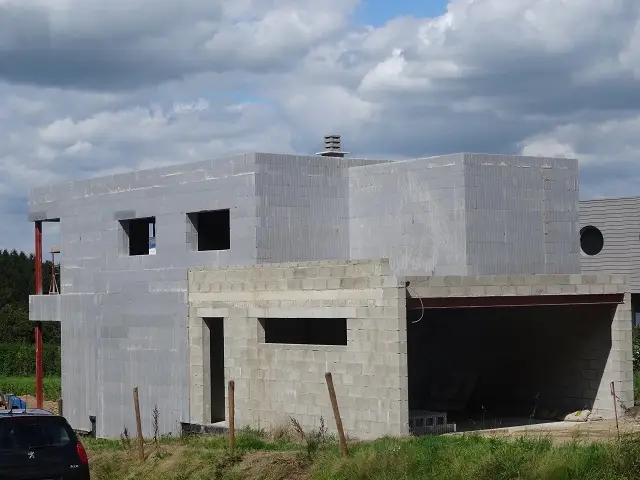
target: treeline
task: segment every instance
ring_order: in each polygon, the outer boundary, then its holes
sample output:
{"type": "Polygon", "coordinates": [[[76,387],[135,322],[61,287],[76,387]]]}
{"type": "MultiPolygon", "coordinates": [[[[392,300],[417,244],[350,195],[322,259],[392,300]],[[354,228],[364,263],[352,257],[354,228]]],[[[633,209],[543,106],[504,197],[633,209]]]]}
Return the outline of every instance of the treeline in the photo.
{"type": "MultiPolygon", "coordinates": [[[[33,253],[28,255],[24,252],[1,250],[0,255],[0,344],[31,344],[35,343],[33,323],[29,321],[28,308],[29,295],[35,294],[35,261],[33,253]]],[[[43,322],[43,340],[45,344],[60,345],[60,326],[58,322],[43,322]]],[[[51,260],[43,262],[43,292],[48,293],[51,282],[51,260]]],[[[59,272],[56,272],[57,281],[59,286],[59,272]]]]}

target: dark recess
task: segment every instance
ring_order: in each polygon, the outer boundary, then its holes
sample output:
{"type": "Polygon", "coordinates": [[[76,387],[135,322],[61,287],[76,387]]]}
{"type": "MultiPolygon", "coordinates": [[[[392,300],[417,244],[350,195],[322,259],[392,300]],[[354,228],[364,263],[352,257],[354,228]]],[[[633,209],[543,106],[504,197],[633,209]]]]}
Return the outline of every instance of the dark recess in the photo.
{"type": "Polygon", "coordinates": [[[594,256],[600,253],[604,245],[604,239],[600,230],[596,227],[590,225],[583,227],[580,231],[580,243],[582,251],[587,255],[594,256]]]}
{"type": "Polygon", "coordinates": [[[264,318],[259,320],[264,329],[265,337],[265,343],[292,344],[323,345],[347,345],[347,321],[343,318],[264,318]]]}
{"type": "Polygon", "coordinates": [[[203,318],[204,323],[209,330],[209,349],[211,400],[211,422],[214,423],[225,420],[225,387],[224,364],[224,335],[223,318],[203,318]]]}
{"type": "Polygon", "coordinates": [[[128,254],[132,256],[143,255],[149,255],[149,242],[151,237],[155,237],[156,223],[155,217],[142,218],[125,220],[120,221],[125,234],[128,240],[128,254]]]}
{"type": "Polygon", "coordinates": [[[222,209],[224,210],[204,211],[188,214],[189,218],[193,225],[197,236],[197,251],[227,250],[230,249],[230,209],[222,209]]]}

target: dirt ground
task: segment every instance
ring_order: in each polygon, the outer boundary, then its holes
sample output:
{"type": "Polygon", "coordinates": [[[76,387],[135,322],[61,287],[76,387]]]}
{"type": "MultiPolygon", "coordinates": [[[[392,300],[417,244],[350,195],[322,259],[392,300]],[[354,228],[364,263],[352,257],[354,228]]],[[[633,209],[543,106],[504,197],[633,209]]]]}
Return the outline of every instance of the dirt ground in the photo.
{"type": "MultiPolygon", "coordinates": [[[[634,411],[628,416],[619,420],[617,426],[615,420],[608,420],[588,422],[561,422],[520,427],[515,427],[500,429],[491,429],[473,432],[480,435],[488,437],[504,437],[508,438],[525,437],[537,438],[544,437],[549,437],[556,443],[578,441],[597,442],[617,439],[619,429],[620,435],[631,434],[640,434],[640,407],[634,407],[634,411]]],[[[455,435],[462,435],[465,433],[456,433],[455,435]]]]}

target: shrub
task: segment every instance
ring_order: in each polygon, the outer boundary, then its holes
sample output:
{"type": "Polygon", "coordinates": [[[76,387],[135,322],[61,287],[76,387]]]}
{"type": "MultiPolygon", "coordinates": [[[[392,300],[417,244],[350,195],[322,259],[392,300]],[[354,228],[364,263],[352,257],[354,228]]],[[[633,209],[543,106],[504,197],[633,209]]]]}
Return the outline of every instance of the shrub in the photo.
{"type": "MultiPolygon", "coordinates": [[[[31,376],[35,375],[35,345],[31,344],[0,344],[0,376],[6,377],[13,376],[31,376]]],[[[43,367],[45,376],[54,376],[59,377],[61,373],[61,351],[60,346],[45,344],[43,347],[43,367]]]]}

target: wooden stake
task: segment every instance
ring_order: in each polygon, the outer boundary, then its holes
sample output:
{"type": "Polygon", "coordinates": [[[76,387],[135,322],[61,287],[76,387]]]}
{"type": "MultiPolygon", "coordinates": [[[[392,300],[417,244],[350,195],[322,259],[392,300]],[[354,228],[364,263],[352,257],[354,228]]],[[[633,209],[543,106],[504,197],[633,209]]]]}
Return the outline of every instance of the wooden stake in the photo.
{"type": "Polygon", "coordinates": [[[138,440],[139,452],[140,460],[144,462],[144,443],[143,439],[142,430],[140,410],[138,392],[138,387],[133,388],[133,394],[135,411],[137,432],[138,440]]]}
{"type": "Polygon", "coordinates": [[[228,420],[229,440],[229,452],[232,456],[234,454],[235,438],[235,404],[234,400],[235,392],[235,384],[233,380],[228,381],[228,420]]]}
{"type": "Polygon", "coordinates": [[[327,372],[325,376],[326,381],[332,406],[339,437],[340,444],[340,448],[342,456],[348,456],[349,454],[348,448],[339,411],[337,400],[331,373],[327,372]]]}
{"type": "Polygon", "coordinates": [[[620,432],[618,420],[617,405],[617,397],[615,391],[615,383],[612,381],[610,384],[611,393],[613,400],[614,407],[614,411],[616,423],[618,442],[620,442],[620,432]]]}

